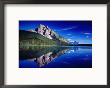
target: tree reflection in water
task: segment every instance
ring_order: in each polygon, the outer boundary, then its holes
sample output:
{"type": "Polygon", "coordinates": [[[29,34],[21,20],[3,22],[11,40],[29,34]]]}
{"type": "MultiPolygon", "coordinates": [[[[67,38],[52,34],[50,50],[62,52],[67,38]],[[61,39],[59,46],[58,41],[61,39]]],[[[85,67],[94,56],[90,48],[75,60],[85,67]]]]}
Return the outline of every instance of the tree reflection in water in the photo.
{"type": "MultiPolygon", "coordinates": [[[[51,62],[58,57],[64,54],[69,51],[69,49],[72,47],[57,47],[53,46],[55,47],[47,46],[27,46],[29,47],[25,46],[21,46],[23,47],[20,47],[19,54],[19,59],[22,60],[30,60],[36,62],[39,66],[40,67],[44,66],[45,65],[46,65],[51,62]]],[[[78,50],[78,47],[73,47],[71,48],[75,51],[74,52],[78,50]]]]}

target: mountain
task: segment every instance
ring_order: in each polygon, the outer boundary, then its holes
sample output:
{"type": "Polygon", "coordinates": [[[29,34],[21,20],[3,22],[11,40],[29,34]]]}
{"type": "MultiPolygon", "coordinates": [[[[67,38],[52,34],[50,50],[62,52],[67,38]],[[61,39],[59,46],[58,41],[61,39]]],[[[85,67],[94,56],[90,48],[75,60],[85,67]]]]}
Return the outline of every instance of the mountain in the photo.
{"type": "Polygon", "coordinates": [[[55,32],[47,26],[40,24],[38,28],[35,28],[33,31],[33,29],[25,31],[26,30],[20,30],[19,33],[19,42],[20,40],[19,44],[22,45],[68,45],[69,44],[68,41],[55,32]]]}
{"type": "Polygon", "coordinates": [[[65,42],[69,42],[68,41],[55,32],[47,26],[40,24],[40,26],[34,30],[31,30],[31,32],[36,32],[42,35],[43,36],[47,37],[45,38],[54,39],[58,39],[65,42]]]}

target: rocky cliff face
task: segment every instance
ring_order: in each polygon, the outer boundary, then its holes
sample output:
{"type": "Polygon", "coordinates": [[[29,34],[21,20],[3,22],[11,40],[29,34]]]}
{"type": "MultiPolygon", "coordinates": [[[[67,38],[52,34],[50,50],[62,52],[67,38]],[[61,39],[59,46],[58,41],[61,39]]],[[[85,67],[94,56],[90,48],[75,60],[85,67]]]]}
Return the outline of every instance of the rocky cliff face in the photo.
{"type": "Polygon", "coordinates": [[[19,31],[19,35],[20,37],[19,36],[20,44],[21,45],[62,45],[66,46],[69,45],[69,42],[64,38],[55,32],[47,26],[45,26],[41,24],[40,23],[39,27],[35,28],[33,31],[33,29],[26,31],[28,30],[21,30],[19,31]]]}
{"type": "Polygon", "coordinates": [[[56,33],[51,29],[47,26],[40,24],[40,26],[34,30],[36,31],[36,32],[46,37],[46,38],[53,39],[59,39],[59,40],[64,42],[68,42],[68,41],[56,33]]]}
{"type": "Polygon", "coordinates": [[[55,35],[48,26],[45,26],[41,24],[40,25],[38,28],[37,30],[36,28],[37,33],[38,33],[50,39],[53,39],[54,34],[55,35]]]}

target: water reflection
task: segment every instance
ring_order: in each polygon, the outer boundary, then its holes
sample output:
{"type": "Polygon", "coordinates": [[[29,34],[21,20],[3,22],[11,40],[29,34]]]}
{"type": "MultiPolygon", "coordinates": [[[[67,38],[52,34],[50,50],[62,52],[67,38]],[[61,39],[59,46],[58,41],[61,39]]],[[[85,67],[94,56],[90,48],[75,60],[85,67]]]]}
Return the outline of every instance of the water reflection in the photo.
{"type": "Polygon", "coordinates": [[[36,57],[34,61],[39,64],[39,67],[41,67],[49,63],[53,60],[59,56],[63,54],[67,51],[67,49],[65,50],[60,51],[57,53],[50,52],[41,56],[37,58],[36,57]]]}
{"type": "MultiPolygon", "coordinates": [[[[84,66],[88,63],[87,62],[82,67],[91,67],[92,63],[92,53],[91,51],[92,47],[82,47],[78,46],[70,47],[57,47],[53,46],[55,47],[45,46],[47,47],[43,46],[39,46],[41,47],[35,46],[22,46],[21,48],[20,46],[19,55],[20,63],[19,67],[23,68],[27,67],[26,68],[30,67],[28,68],[33,67],[45,67],[49,68],[56,67],[62,68],[63,67],[79,67],[79,65],[78,65],[79,64],[84,64],[82,61],[81,63],[83,57],[84,58],[86,58],[87,61],[89,58],[90,62],[89,60],[90,63],[86,66],[84,66]],[[75,65],[77,62],[78,64],[77,64],[77,65],[75,65]],[[80,62],[78,63],[78,60],[80,62]],[[68,66],[67,64],[68,62],[68,66]]],[[[83,59],[84,61],[85,59],[83,59]]]]}
{"type": "Polygon", "coordinates": [[[24,46],[21,48],[20,49],[20,59],[27,59],[35,62],[39,64],[39,67],[41,67],[49,63],[56,58],[63,54],[65,54],[68,49],[67,47],[39,47],[33,46],[29,47],[28,45],[28,47],[24,46]]]}

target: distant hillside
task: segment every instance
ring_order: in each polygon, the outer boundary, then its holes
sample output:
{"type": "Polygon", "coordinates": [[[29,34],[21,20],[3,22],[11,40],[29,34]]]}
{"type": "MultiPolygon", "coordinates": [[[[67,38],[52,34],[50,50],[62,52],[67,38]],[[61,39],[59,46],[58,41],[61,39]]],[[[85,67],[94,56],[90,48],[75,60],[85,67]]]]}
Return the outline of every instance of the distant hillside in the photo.
{"type": "Polygon", "coordinates": [[[38,27],[34,29],[24,31],[26,30],[19,30],[19,44],[22,45],[56,45],[54,46],[59,45],[67,45],[70,43],[68,41],[58,34],[51,29],[47,26],[40,24],[39,27],[38,27]]]}
{"type": "Polygon", "coordinates": [[[41,34],[33,32],[23,30],[19,30],[19,44],[20,46],[25,45],[68,45],[68,43],[63,41],[60,41],[62,40],[57,38],[53,39],[50,39],[46,37],[41,35],[41,34]]]}

